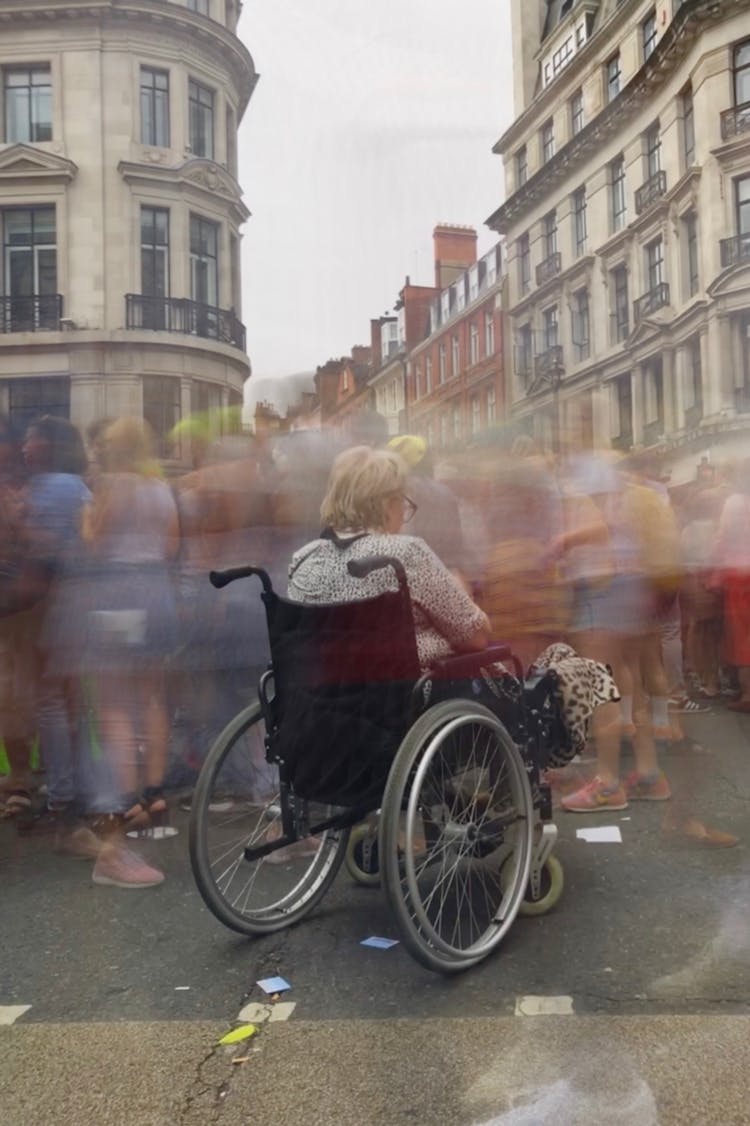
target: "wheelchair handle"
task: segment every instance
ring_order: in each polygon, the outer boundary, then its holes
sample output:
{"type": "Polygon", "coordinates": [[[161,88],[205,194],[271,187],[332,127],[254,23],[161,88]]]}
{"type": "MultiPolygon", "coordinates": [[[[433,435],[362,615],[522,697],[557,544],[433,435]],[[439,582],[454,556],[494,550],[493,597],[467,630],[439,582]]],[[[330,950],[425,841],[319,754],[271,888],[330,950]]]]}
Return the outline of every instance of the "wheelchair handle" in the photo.
{"type": "Polygon", "coordinates": [[[212,570],[209,574],[209,580],[214,588],[220,589],[241,578],[249,577],[254,575],[260,578],[265,593],[273,593],[273,587],[268,573],[262,568],[249,565],[229,569],[222,571],[216,571],[212,570]]]}
{"type": "Polygon", "coordinates": [[[349,574],[356,578],[364,578],[376,571],[388,567],[392,567],[396,575],[399,587],[403,591],[408,591],[408,582],[405,569],[401,561],[396,558],[387,556],[368,556],[358,560],[352,560],[347,563],[347,567],[349,574]]]}

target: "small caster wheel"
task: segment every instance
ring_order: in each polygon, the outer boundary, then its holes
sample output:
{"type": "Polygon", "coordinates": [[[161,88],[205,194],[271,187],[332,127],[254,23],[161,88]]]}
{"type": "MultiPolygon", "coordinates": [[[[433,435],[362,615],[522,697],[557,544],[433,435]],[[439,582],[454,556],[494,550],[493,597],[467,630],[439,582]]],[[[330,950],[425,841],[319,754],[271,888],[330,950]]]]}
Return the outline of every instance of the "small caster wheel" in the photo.
{"type": "Polygon", "coordinates": [[[553,908],[560,898],[564,887],[564,872],[561,863],[554,855],[550,855],[545,862],[540,874],[540,896],[534,900],[529,897],[530,889],[528,888],[519,908],[519,914],[525,916],[536,916],[545,914],[553,908]]]}
{"type": "Polygon", "coordinates": [[[378,842],[378,831],[365,824],[357,825],[351,832],[345,858],[345,863],[347,870],[354,881],[363,886],[371,887],[378,886],[380,881],[378,842]]]}

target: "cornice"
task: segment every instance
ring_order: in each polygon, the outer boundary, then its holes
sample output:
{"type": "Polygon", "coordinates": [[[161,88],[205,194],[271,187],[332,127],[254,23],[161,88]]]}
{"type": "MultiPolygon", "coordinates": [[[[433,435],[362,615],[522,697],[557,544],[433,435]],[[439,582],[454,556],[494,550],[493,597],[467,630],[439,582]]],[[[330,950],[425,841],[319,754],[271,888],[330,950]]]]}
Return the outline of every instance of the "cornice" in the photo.
{"type": "Polygon", "coordinates": [[[252,57],[237,35],[222,24],[170,0],[0,0],[0,31],[11,22],[26,28],[38,23],[49,29],[52,21],[94,21],[104,28],[127,22],[131,24],[140,21],[148,27],[150,34],[160,31],[170,35],[185,35],[194,44],[204,45],[217,53],[233,75],[239,95],[239,118],[243,114],[259,78],[252,57]]]}
{"type": "MultiPolygon", "coordinates": [[[[499,234],[507,234],[510,224],[518,222],[559,184],[576,167],[631,121],[642,109],[647,99],[664,86],[701,32],[706,23],[721,21],[737,10],[750,9],[750,0],[684,0],[652,54],[617,96],[537,171],[521,189],[511,195],[484,223],[499,234]]],[[[547,94],[557,84],[551,83],[506,133],[492,151],[503,152],[544,107],[547,94]]],[[[617,25],[610,19],[590,41],[593,46],[599,35],[617,25]]]]}
{"type": "Polygon", "coordinates": [[[238,225],[245,222],[251,214],[242,201],[240,187],[226,169],[212,161],[200,158],[192,158],[178,167],[127,161],[119,161],[118,171],[127,183],[142,183],[167,185],[180,190],[188,188],[221,200],[229,206],[238,225]]]}

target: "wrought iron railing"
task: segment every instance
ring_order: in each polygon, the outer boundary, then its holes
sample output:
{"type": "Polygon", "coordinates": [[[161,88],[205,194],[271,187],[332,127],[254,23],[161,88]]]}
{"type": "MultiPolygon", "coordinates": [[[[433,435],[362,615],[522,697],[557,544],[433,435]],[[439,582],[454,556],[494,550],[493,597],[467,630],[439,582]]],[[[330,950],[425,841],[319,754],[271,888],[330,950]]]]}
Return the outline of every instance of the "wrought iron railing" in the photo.
{"type": "Polygon", "coordinates": [[[720,252],[722,269],[741,263],[746,263],[750,261],[750,233],[746,233],[720,240],[720,252]]]}
{"type": "Polygon", "coordinates": [[[555,277],[561,272],[561,253],[558,251],[550,255],[537,265],[536,270],[536,281],[537,285],[541,285],[555,277]]]}
{"type": "Polygon", "coordinates": [[[639,215],[665,195],[667,188],[666,172],[660,170],[647,179],[635,193],[635,210],[639,215]]]}
{"type": "Polygon", "coordinates": [[[63,307],[63,297],[59,293],[50,295],[16,296],[0,296],[0,333],[51,331],[60,330],[63,307]]]}
{"type": "Polygon", "coordinates": [[[720,119],[721,136],[724,141],[728,141],[742,134],[750,131],[750,104],[744,104],[721,112],[720,119]]]}
{"type": "Polygon", "coordinates": [[[134,294],[126,294],[126,328],[172,332],[208,338],[232,345],[244,351],[246,338],[245,328],[232,310],[226,310],[187,299],[154,297],[134,294]]]}
{"type": "Polygon", "coordinates": [[[669,304],[670,296],[668,283],[662,282],[657,285],[634,302],[634,321],[637,323],[653,312],[669,304]]]}

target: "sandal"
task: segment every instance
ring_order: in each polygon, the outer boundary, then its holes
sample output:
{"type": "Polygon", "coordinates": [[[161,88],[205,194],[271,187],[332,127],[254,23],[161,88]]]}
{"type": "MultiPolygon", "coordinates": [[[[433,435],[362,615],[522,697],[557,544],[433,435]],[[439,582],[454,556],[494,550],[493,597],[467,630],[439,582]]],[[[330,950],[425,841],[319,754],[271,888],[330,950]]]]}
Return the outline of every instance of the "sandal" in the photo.
{"type": "Polygon", "coordinates": [[[4,807],[0,813],[0,818],[7,820],[18,818],[31,811],[31,796],[28,790],[20,788],[10,789],[5,798],[5,803],[4,807]]]}

